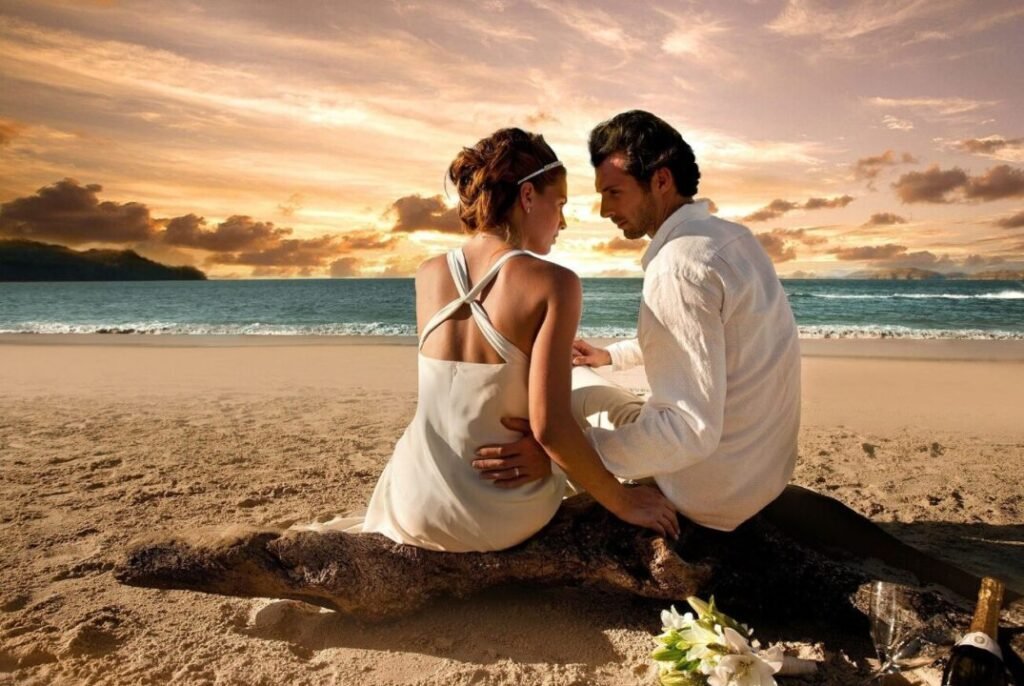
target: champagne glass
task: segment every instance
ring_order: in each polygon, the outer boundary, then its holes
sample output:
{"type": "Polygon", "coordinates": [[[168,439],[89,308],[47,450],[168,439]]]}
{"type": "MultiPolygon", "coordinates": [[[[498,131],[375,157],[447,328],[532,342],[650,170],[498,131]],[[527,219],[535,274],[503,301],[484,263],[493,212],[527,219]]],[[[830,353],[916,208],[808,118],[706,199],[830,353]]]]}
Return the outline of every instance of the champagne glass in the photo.
{"type": "Polygon", "coordinates": [[[938,648],[928,626],[924,624],[910,602],[911,593],[909,588],[900,584],[883,581],[875,581],[871,588],[869,611],[871,626],[871,635],[881,667],[873,674],[873,679],[883,680],[887,676],[930,664],[938,657],[938,648]]]}

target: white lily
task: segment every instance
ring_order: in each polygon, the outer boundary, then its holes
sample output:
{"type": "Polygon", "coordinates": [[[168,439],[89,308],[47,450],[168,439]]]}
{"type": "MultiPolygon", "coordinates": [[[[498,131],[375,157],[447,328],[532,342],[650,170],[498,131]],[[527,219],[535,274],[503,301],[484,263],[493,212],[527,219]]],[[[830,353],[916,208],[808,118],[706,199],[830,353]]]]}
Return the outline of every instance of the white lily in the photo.
{"type": "Polygon", "coordinates": [[[724,645],[724,639],[722,634],[706,628],[697,623],[692,623],[689,627],[679,632],[681,641],[690,646],[686,656],[687,661],[700,660],[717,655],[716,651],[710,649],[709,645],[724,645]]]}
{"type": "Polygon", "coordinates": [[[692,613],[687,613],[681,616],[673,605],[669,610],[665,610],[661,612],[661,618],[662,624],[665,630],[676,629],[684,629],[690,626],[694,622],[694,617],[692,613]]]}
{"type": "Polygon", "coordinates": [[[731,628],[726,627],[723,633],[725,643],[731,654],[722,656],[708,677],[708,686],[777,686],[773,675],[782,667],[782,649],[775,647],[761,654],[753,652],[746,638],[731,628]]]}
{"type": "Polygon", "coordinates": [[[708,686],[778,686],[773,675],[775,670],[753,653],[741,655],[733,654],[723,656],[708,677],[708,686]]]}

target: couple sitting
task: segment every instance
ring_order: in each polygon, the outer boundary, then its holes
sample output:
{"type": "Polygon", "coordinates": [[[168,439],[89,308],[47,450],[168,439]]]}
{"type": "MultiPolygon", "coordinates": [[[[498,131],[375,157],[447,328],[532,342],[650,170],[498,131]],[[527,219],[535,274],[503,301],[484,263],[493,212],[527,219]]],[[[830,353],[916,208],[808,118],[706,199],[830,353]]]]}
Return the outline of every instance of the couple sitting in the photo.
{"type": "Polygon", "coordinates": [[[603,216],[611,219],[627,238],[652,238],[642,261],[645,272],[637,338],[602,349],[574,340],[582,309],[581,283],[576,273],[530,254],[547,255],[565,223],[566,169],[541,136],[516,129],[502,129],[459,153],[447,173],[459,192],[459,217],[470,237],[461,248],[424,262],[415,277],[419,344],[419,399],[416,413],[377,484],[362,522],[340,519],[309,528],[378,532],[399,543],[452,552],[499,550],[516,545],[540,530],[555,515],[567,487],[583,489],[619,518],[670,537],[679,533],[677,513],[710,528],[730,531],[779,496],[790,479],[796,459],[800,396],[800,365],[796,324],[770,260],[749,229],[711,216],[706,202],[693,200],[700,175],[691,148],[672,127],[650,113],[631,110],[595,127],[588,142],[603,216]],[[644,363],[652,394],[646,402],[588,369],[610,364],[619,369],[644,363]],[[652,477],[656,486],[626,487],[619,480],[652,477]]]}

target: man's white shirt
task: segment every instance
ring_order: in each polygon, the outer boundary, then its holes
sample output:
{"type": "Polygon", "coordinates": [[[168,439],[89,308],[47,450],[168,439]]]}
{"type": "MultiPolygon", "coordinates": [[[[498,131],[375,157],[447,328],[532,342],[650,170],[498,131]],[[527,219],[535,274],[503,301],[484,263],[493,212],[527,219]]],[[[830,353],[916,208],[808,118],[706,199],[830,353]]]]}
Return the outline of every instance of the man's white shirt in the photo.
{"type": "Polygon", "coordinates": [[[664,494],[692,521],[714,529],[732,530],[779,495],[792,476],[796,458],[800,408],[800,359],[796,323],[774,268],[757,239],[747,228],[712,216],[705,200],[679,207],[659,228],[643,257],[644,279],[637,338],[609,346],[614,370],[643,364],[652,393],[635,422],[612,429],[590,428],[587,435],[609,470],[623,479],[653,476],[664,494]]]}

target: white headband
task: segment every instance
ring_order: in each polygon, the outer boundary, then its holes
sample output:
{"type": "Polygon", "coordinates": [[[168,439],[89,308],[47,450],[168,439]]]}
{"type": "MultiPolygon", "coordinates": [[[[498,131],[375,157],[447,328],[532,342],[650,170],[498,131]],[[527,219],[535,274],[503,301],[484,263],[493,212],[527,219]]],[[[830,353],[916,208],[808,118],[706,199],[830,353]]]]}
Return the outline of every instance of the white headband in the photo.
{"type": "Polygon", "coordinates": [[[541,168],[517,181],[517,185],[520,185],[529,180],[552,169],[563,166],[562,161],[558,160],[545,165],[541,168]]]}

